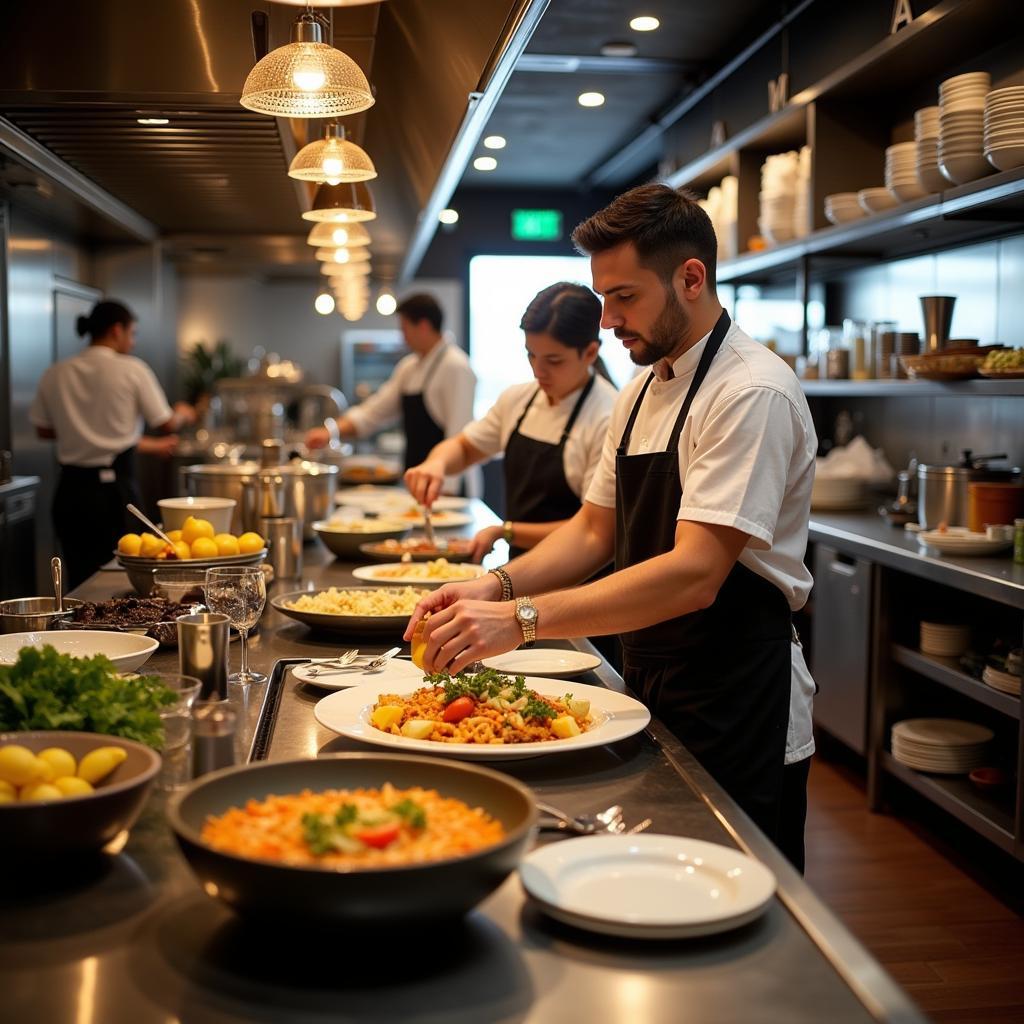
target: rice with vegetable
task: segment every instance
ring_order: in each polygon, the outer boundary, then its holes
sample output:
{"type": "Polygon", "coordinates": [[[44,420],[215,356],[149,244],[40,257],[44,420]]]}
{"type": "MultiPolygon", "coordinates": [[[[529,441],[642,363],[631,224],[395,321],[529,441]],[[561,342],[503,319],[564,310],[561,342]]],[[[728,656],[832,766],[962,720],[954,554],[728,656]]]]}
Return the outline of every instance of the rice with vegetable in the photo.
{"type": "Polygon", "coordinates": [[[420,563],[406,562],[396,566],[382,566],[374,569],[374,576],[383,579],[399,579],[450,580],[463,580],[475,578],[478,574],[477,567],[449,563],[445,557],[420,563]]]}
{"type": "Polygon", "coordinates": [[[503,840],[504,826],[481,808],[472,808],[461,800],[441,796],[436,790],[416,787],[400,791],[386,782],[378,789],[347,789],[269,796],[261,801],[252,800],[221,815],[208,817],[202,831],[202,840],[224,853],[297,865],[331,868],[376,868],[422,864],[468,854],[503,840]]]}
{"type": "Polygon", "coordinates": [[[316,594],[303,595],[285,606],[300,611],[334,615],[387,616],[407,616],[412,614],[418,602],[427,591],[413,587],[397,588],[377,588],[357,590],[349,590],[332,587],[316,594]]]}

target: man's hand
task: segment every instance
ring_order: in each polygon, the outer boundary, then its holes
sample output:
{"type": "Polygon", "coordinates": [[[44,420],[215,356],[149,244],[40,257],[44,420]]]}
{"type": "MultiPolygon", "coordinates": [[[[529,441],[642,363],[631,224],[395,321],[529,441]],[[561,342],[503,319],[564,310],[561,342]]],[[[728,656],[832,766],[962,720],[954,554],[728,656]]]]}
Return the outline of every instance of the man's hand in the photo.
{"type": "Polygon", "coordinates": [[[481,601],[462,598],[434,613],[426,623],[424,633],[427,645],[421,661],[426,672],[446,671],[453,676],[473,662],[513,650],[523,641],[522,629],[515,615],[515,603],[511,601],[481,601]]]}
{"type": "Polygon", "coordinates": [[[480,562],[493,548],[496,542],[503,538],[504,528],[500,524],[481,529],[474,537],[470,558],[472,562],[480,562]]]}
{"type": "Polygon", "coordinates": [[[183,401],[174,403],[173,409],[178,425],[194,425],[197,421],[197,411],[193,405],[183,401]]]}
{"type": "Polygon", "coordinates": [[[430,507],[439,495],[444,483],[445,475],[445,466],[442,460],[429,458],[421,464],[411,467],[405,472],[404,479],[407,488],[412,496],[422,505],[430,507]]]}
{"type": "Polygon", "coordinates": [[[427,615],[432,615],[446,608],[461,599],[480,601],[498,601],[501,595],[501,583],[494,574],[489,572],[474,580],[448,584],[425,595],[416,606],[404,633],[404,639],[410,642],[417,623],[427,615]]]}
{"type": "Polygon", "coordinates": [[[323,448],[329,444],[330,436],[326,427],[316,427],[310,429],[307,433],[305,439],[305,443],[308,448],[313,450],[323,448]]]}
{"type": "Polygon", "coordinates": [[[145,435],[139,440],[137,448],[140,454],[152,455],[162,459],[170,458],[175,452],[179,443],[179,437],[176,433],[156,437],[145,435]]]}

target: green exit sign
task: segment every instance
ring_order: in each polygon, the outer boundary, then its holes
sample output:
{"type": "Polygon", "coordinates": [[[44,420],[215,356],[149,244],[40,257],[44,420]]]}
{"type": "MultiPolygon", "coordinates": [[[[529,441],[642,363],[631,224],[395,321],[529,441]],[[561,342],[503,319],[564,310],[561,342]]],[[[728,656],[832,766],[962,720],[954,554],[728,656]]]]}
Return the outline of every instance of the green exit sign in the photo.
{"type": "Polygon", "coordinates": [[[560,211],[549,209],[513,209],[511,217],[511,237],[516,240],[539,241],[559,240],[562,236],[562,215],[560,211]]]}

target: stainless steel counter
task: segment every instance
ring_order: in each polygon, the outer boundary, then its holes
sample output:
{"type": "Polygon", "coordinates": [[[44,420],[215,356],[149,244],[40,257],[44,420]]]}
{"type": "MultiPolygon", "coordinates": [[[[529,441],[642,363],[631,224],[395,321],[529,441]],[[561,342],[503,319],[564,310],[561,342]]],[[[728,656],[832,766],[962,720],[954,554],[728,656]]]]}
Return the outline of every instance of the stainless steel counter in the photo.
{"type": "MultiPolygon", "coordinates": [[[[390,1020],[421,1022],[559,1021],[727,1022],[922,1021],[904,994],[826,909],[752,824],[669,733],[655,722],[645,734],[611,747],[499,766],[572,813],[621,803],[630,822],[650,815],[658,831],[737,845],[768,863],[779,879],[778,897],[762,919],[731,934],[682,942],[631,942],[582,933],[547,919],[527,902],[514,876],[463,923],[448,930],[397,934],[384,940],[345,932],[267,931],[257,921],[242,921],[199,891],[162,820],[162,799],[155,797],[121,853],[84,865],[62,863],[3,885],[0,954],[5,1019],[30,1021],[167,1022],[390,1020]]],[[[289,672],[269,756],[276,759],[363,747],[317,727],[311,712],[319,692],[295,681],[289,672]]],[[[270,611],[251,650],[254,665],[269,671],[277,660],[317,656],[340,645],[270,611]]],[[[350,567],[333,561],[322,548],[307,548],[307,580],[342,585],[351,582],[350,567]]],[[[106,598],[127,588],[120,573],[98,573],[75,596],[106,598]]],[[[622,689],[622,680],[604,665],[586,680],[622,689]]],[[[161,652],[148,663],[153,669],[176,667],[176,655],[161,652]]],[[[255,721],[261,693],[248,694],[249,725],[255,721]]]]}

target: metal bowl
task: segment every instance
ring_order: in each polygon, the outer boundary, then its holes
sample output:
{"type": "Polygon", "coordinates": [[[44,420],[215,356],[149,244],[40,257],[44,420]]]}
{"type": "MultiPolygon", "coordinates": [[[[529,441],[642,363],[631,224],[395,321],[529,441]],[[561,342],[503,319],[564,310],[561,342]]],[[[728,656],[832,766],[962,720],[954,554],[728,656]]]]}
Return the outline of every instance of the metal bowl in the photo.
{"type": "Polygon", "coordinates": [[[181,849],[204,889],[240,912],[348,923],[375,928],[461,917],[497,888],[517,866],[534,831],[536,819],[533,794],[524,784],[499,772],[436,758],[348,753],[298,761],[261,763],[225,769],[198,779],[171,799],[166,814],[181,849]],[[401,789],[416,786],[436,789],[442,796],[460,799],[472,807],[481,807],[504,825],[506,836],[501,842],[469,854],[430,863],[367,869],[326,869],[245,857],[216,850],[201,839],[205,818],[271,795],[342,788],[378,788],[386,781],[401,789]]]}
{"type": "Polygon", "coordinates": [[[254,553],[183,560],[168,560],[126,556],[115,551],[118,563],[125,572],[136,591],[143,596],[149,596],[154,590],[154,572],[165,568],[178,567],[205,573],[208,568],[223,566],[242,566],[259,564],[264,561],[267,555],[267,548],[254,553]]]}
{"type": "Polygon", "coordinates": [[[319,521],[312,524],[316,534],[336,557],[350,561],[359,560],[361,544],[382,541],[388,539],[402,539],[411,533],[412,525],[405,525],[392,520],[382,519],[381,529],[353,531],[340,528],[340,522],[319,521]]]}
{"type": "Polygon", "coordinates": [[[61,613],[55,610],[56,602],[54,596],[11,599],[0,602],[0,634],[27,632],[35,632],[61,628],[62,624],[70,618],[72,610],[81,604],[80,599],[64,598],[64,609],[61,613]]]}
{"type": "MultiPolygon", "coordinates": [[[[295,591],[274,596],[270,602],[277,611],[314,629],[347,634],[401,637],[409,620],[409,615],[378,615],[336,614],[301,610],[290,607],[288,603],[302,596],[314,596],[319,591],[295,591]]],[[[365,591],[369,593],[380,593],[382,586],[345,586],[336,589],[365,591]]],[[[392,585],[392,589],[405,589],[405,585],[392,585]]],[[[428,588],[418,586],[414,588],[426,592],[428,588]]]]}

